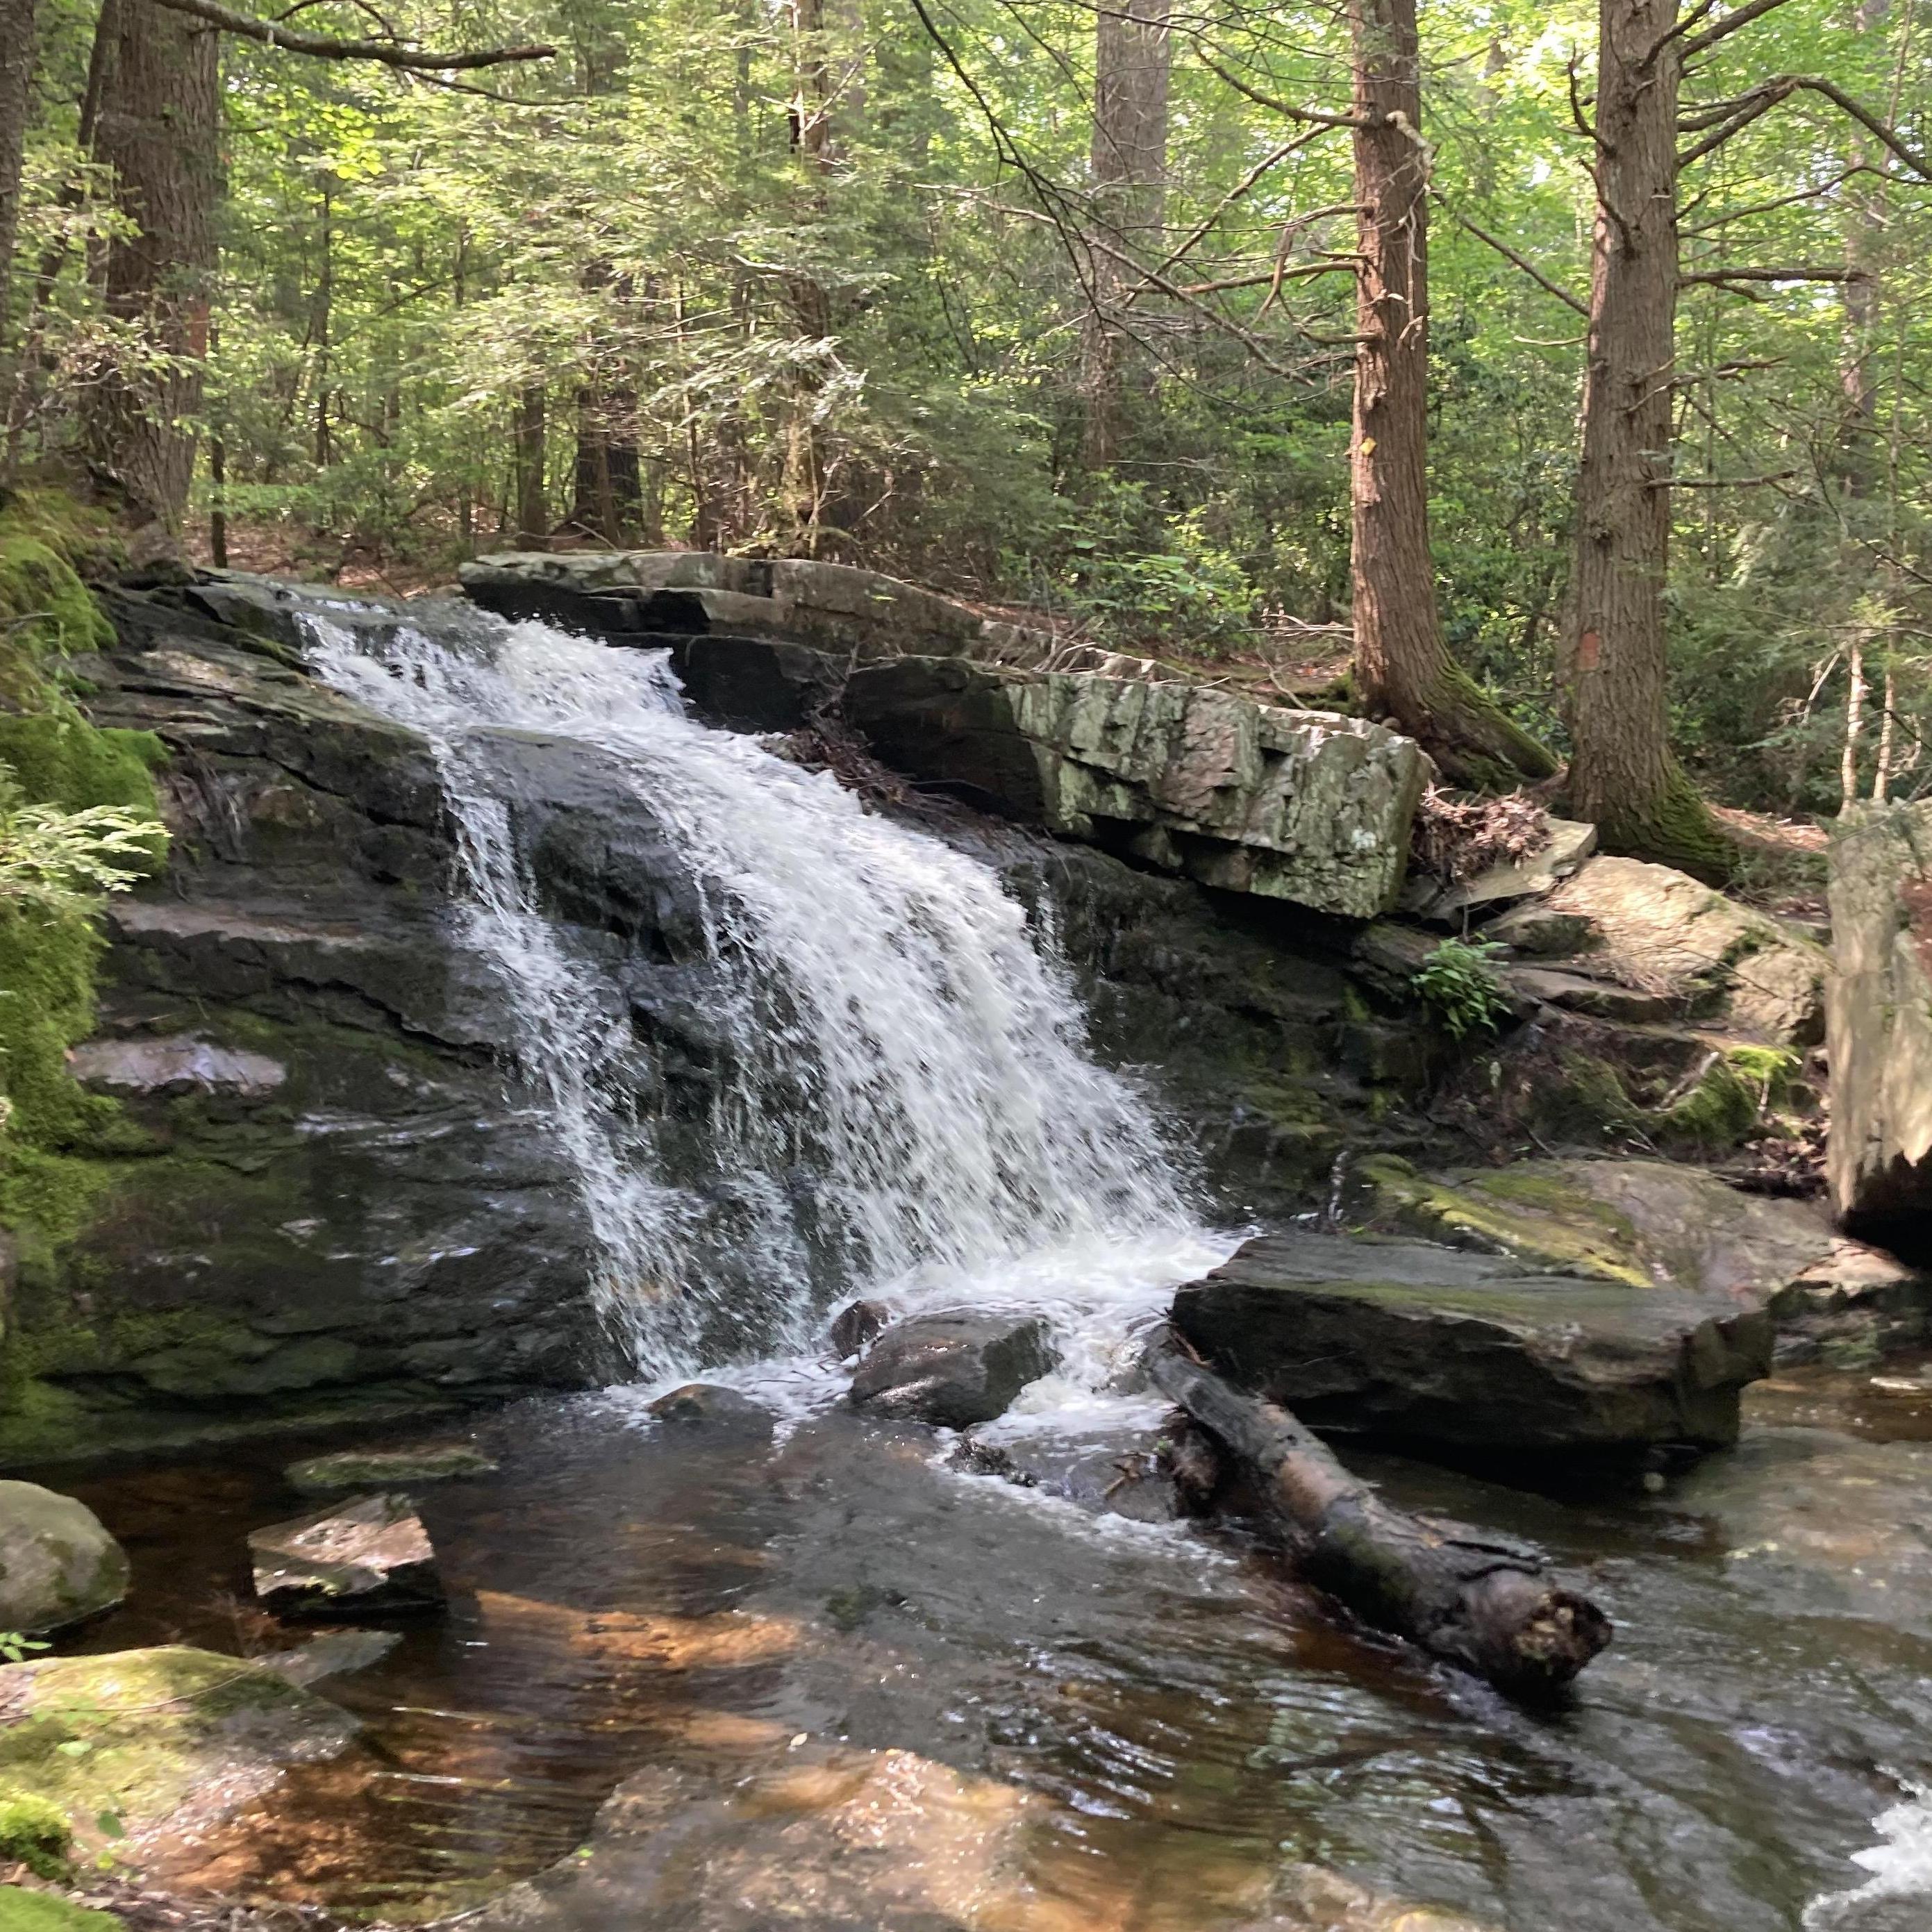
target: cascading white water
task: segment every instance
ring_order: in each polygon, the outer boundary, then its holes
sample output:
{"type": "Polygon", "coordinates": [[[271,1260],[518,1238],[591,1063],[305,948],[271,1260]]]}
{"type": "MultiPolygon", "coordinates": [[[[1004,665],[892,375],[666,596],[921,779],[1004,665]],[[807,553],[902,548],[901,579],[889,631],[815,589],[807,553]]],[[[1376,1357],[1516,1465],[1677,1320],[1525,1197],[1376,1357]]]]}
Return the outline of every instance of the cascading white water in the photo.
{"type": "MultiPolygon", "coordinates": [[[[664,653],[613,648],[543,625],[456,614],[375,631],[308,618],[317,668],[338,689],[424,735],[434,747],[461,845],[468,940],[500,982],[511,1054],[546,1097],[602,1255],[604,1300],[646,1378],[805,1346],[822,1300],[832,1292],[889,1294],[904,1305],[967,1299],[1058,1304],[1064,1315],[1134,1301],[1210,1258],[1150,1113],[1132,1086],[1089,1056],[1084,1016],[1066,970],[989,868],[932,837],[869,812],[829,774],[806,772],[752,738],[706,728],[686,716],[664,653]],[[505,733],[569,740],[610,784],[610,811],[640,812],[666,832],[699,890],[710,1024],[728,1047],[708,1104],[704,1174],[678,1173],[650,1090],[624,987],[609,958],[545,910],[520,832],[505,733]]],[[[1068,1339],[1076,1373],[1118,1323],[1073,1321],[1068,1339]]]]}

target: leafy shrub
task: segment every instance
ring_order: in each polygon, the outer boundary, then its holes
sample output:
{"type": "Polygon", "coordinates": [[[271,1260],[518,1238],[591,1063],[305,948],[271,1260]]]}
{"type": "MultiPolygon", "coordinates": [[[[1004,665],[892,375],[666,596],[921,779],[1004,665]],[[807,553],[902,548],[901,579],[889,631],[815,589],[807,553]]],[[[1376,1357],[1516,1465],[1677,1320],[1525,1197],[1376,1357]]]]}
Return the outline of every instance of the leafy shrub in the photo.
{"type": "Polygon", "coordinates": [[[1510,1007],[1490,962],[1502,949],[1490,941],[1468,942],[1452,939],[1442,942],[1414,975],[1412,983],[1435,1019],[1459,1043],[1476,1033],[1497,1031],[1510,1007]]]}
{"type": "Polygon", "coordinates": [[[67,1817],[59,1808],[44,1797],[19,1790],[0,1789],[0,1862],[22,1864],[39,1877],[55,1881],[68,1876],[68,1857],[73,1835],[67,1817]]]}

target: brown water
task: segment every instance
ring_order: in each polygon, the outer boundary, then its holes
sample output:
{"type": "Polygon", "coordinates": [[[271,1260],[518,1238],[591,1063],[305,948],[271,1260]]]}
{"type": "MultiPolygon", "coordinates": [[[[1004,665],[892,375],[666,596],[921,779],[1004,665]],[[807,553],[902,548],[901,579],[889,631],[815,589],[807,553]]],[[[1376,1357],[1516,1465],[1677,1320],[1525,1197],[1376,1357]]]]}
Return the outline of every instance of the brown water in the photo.
{"type": "MultiPolygon", "coordinates": [[[[1536,1716],[1336,1619],[1227,1538],[1091,1522],[1062,1504],[934,1467],[931,1438],[824,1415],[782,1444],[662,1429],[625,1396],[528,1402],[476,1429],[500,1472],[420,1492],[456,1602],[374,1666],[322,1686],[365,1720],[367,1748],[351,1759],[294,1772],[214,1851],[177,1857],[169,1875],[228,1892],[314,1900],[364,1916],[423,1918],[460,1906],[570,1852],[610,1788],[640,1766],[710,1766],[793,1739],[900,1749],[1032,1795],[1046,1823],[1028,1858],[1078,1924],[1200,1932],[1252,1918],[1281,1868],[1307,1861],[1514,1932],[1790,1932],[1808,1900],[1869,1876],[1850,1862],[1906,1780],[1932,1777],[1932,1395],[1879,1397],[1864,1378],[1803,1374],[1759,1396],[1746,1442],[1665,1491],[1568,1504],[1385,1459],[1372,1466],[1394,1497],[1536,1538],[1580,1570],[1619,1629],[1569,1709],[1536,1716]]],[[[243,1532],[305,1508],[278,1473],[309,1444],[284,1444],[62,1481],[128,1544],[137,1576],[130,1606],[86,1634],[90,1649],[180,1638],[234,1651],[272,1641],[245,1600],[243,1532]]],[[[1888,1932],[1932,1925],[1932,1894],[1828,1922],[1888,1932]]]]}

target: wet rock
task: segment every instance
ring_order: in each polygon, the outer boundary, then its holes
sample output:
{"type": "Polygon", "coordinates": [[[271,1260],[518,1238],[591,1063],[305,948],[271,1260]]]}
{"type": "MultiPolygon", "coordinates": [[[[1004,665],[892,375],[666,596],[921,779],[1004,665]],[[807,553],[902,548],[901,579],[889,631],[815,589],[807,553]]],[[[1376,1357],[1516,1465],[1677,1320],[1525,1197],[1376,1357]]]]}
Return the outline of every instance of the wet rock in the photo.
{"type": "Polygon", "coordinates": [[[320,1494],[344,1490],[420,1484],[492,1473],[500,1467],[496,1460],[471,1444],[452,1443],[394,1450],[338,1452],[311,1458],[288,1466],[284,1478],[298,1492],[320,1494]]]}
{"type": "Polygon", "coordinates": [[[44,1660],[0,1670],[0,1784],[32,1790],[60,1807],[74,1828],[77,1850],[88,1858],[110,1846],[116,1859],[136,1864],[163,1840],[202,1833],[270,1788],[286,1766],[333,1759],[350,1745],[357,1726],[345,1712],[262,1664],[190,1648],[168,1647],[44,1660]]]}
{"type": "Polygon", "coordinates": [[[1724,1296],[1744,1306],[1768,1308],[1778,1325],[1780,1360],[1801,1359],[1824,1346],[1862,1337],[1877,1355],[1916,1344],[1932,1322],[1932,1276],[1838,1234],[1818,1203],[1743,1192],[1706,1168],[1655,1160],[1550,1160],[1424,1177],[1404,1161],[1382,1156],[1360,1164],[1350,1207],[1358,1222],[1379,1232],[1406,1233],[1514,1259],[1538,1270],[1724,1296]]]}
{"type": "Polygon", "coordinates": [[[1028,1435],[1007,1443],[962,1440],[948,1460],[965,1473],[997,1477],[1022,1487],[1034,1489],[1096,1514],[1112,1514],[1144,1522],[1170,1522],[1202,1514],[1222,1478],[1222,1460],[1212,1441],[1178,1416],[1157,1430],[1130,1430],[1073,1437],[1028,1435]]]}
{"type": "Polygon", "coordinates": [[[1850,1229],[1932,1262],[1932,802],[1911,808],[1874,807],[1850,815],[1831,849],[1830,891],[1835,968],[1828,1004],[1834,1102],[1827,1166],[1833,1202],[1850,1229]]]}
{"type": "Polygon", "coordinates": [[[1337,1873],[1306,1864],[1288,1866],[1282,1874],[1272,1904],[1283,1916],[1256,1921],[1240,1928],[1240,1932],[1488,1932],[1486,1928],[1462,1915],[1378,1893],[1337,1873]]]}
{"type": "Polygon", "coordinates": [[[662,1421],[681,1428],[701,1429],[740,1434],[769,1436],[773,1429],[773,1418],[768,1409],[736,1390],[721,1385],[694,1382],[670,1391],[649,1403],[649,1413],[662,1421]]]}
{"type": "Polygon", "coordinates": [[[27,1482],[0,1480],[0,1629],[33,1634],[52,1630],[89,1617],[123,1600],[130,1576],[128,1557],[90,1510],[76,1500],[27,1482]]]}
{"type": "Polygon", "coordinates": [[[401,1641],[401,1633],[392,1630],[343,1630],[316,1637],[293,1649],[262,1656],[255,1660],[298,1685],[307,1687],[325,1678],[362,1670],[380,1660],[401,1641]]]}
{"type": "Polygon", "coordinates": [[[284,1085],[288,1073],[283,1064],[264,1054],[222,1047],[192,1035],[146,1039],[88,1041],[73,1049],[68,1057],[70,1071],[82,1084],[107,1092],[175,1095],[193,1092],[230,1093],[249,1100],[265,1097],[284,1085]]]}
{"type": "Polygon", "coordinates": [[[1174,1324],[1202,1358],[1237,1384],[1286,1406],[1312,1426],[1462,1451],[1556,1450],[1594,1454],[1674,1442],[1714,1447],[1736,1439],[1740,1389],[1768,1372],[1774,1330],[1769,1314],[1717,1295],[1539,1273],[1520,1263],[1408,1241],[1296,1233],[1251,1240],[1223,1268],[1176,1293],[1174,1324]]]}
{"type": "Polygon", "coordinates": [[[387,1492],[251,1532],[248,1537],[256,1594],[267,1609],[280,1616],[302,1618],[352,1617],[440,1610],[446,1602],[432,1545],[409,1496],[387,1492]]]}
{"type": "Polygon", "coordinates": [[[838,1360],[843,1361],[861,1354],[890,1323],[892,1312],[886,1303],[874,1300],[859,1300],[848,1305],[835,1316],[828,1330],[828,1341],[838,1360]]]}
{"type": "Polygon", "coordinates": [[[921,1316],[889,1328],[878,1340],[855,1375],[850,1396],[854,1406],[869,1414],[961,1429],[994,1419],[1005,1412],[1025,1386],[1050,1372],[1058,1360],[1046,1323],[1040,1318],[960,1312],[921,1316]]]}

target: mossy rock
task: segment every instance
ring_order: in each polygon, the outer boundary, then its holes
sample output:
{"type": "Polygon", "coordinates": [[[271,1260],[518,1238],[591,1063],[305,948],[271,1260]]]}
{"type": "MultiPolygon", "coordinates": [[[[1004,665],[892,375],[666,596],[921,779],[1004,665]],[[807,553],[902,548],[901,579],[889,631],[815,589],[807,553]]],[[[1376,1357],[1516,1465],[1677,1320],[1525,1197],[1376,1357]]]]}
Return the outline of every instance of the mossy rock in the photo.
{"type": "Polygon", "coordinates": [[[127,1556],[90,1510],[75,1499],[26,1482],[0,1480],[0,1628],[34,1634],[55,1630],[86,1618],[120,1602],[126,1594],[130,1574],[127,1556]]]}
{"type": "Polygon", "coordinates": [[[334,1758],[350,1745],[356,1726],[346,1713],[264,1665],[191,1648],[166,1647],[38,1661],[0,1670],[0,1784],[32,1790],[63,1813],[83,1854],[112,1844],[118,1854],[138,1853],[142,1838],[161,1831],[184,1832],[225,1816],[269,1786],[287,1765],[334,1758]]]}
{"type": "Polygon", "coordinates": [[[356,1488],[380,1488],[490,1474],[498,1469],[497,1462],[470,1444],[453,1443],[388,1450],[344,1451],[313,1457],[289,1466],[284,1473],[291,1486],[304,1493],[320,1494],[356,1488]]]}
{"type": "Polygon", "coordinates": [[[126,1932],[124,1922],[110,1912],[81,1906],[49,1893],[9,1886],[0,1887],[0,1932],[126,1932]]]}

